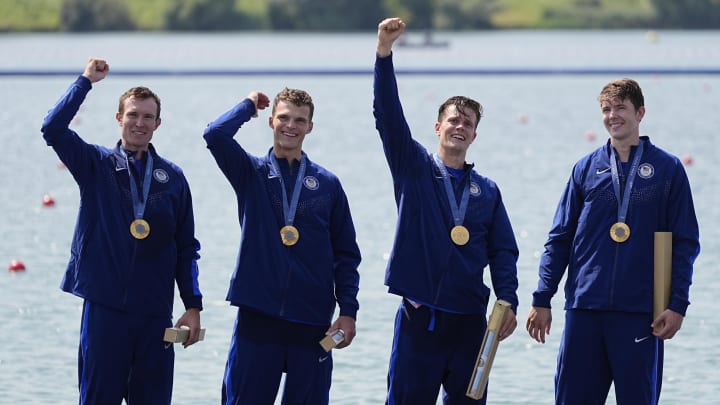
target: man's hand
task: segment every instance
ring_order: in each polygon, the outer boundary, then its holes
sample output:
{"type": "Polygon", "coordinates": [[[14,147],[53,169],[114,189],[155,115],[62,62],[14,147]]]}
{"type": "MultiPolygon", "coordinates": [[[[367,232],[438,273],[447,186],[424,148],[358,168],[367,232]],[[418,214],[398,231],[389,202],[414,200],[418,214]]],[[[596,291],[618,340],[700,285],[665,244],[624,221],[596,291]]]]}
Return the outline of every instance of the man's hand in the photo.
{"type": "Polygon", "coordinates": [[[664,340],[673,338],[676,333],[678,332],[682,325],[684,317],[681,314],[666,308],[655,320],[650,327],[655,328],[656,326],[661,326],[660,330],[656,332],[654,330],[653,334],[659,338],[664,340]]]}
{"type": "Polygon", "coordinates": [[[183,344],[183,347],[186,348],[195,343],[199,340],[201,326],[200,321],[200,310],[197,308],[190,308],[179,318],[175,325],[178,328],[184,326],[188,327],[190,330],[188,338],[183,344]]]}
{"type": "Polygon", "coordinates": [[[550,335],[550,328],[552,320],[551,308],[537,307],[531,307],[526,324],[526,328],[530,336],[540,343],[545,343],[545,335],[550,335]]]}
{"type": "Polygon", "coordinates": [[[340,316],[330,327],[326,332],[326,336],[330,334],[338,329],[342,329],[344,333],[344,340],[336,346],[337,349],[341,349],[350,345],[352,341],[356,335],[356,324],[355,320],[351,317],[347,316],[340,316]]]}
{"type": "Polygon", "coordinates": [[[255,104],[256,110],[254,115],[253,113],[253,117],[258,117],[258,111],[264,109],[268,107],[270,103],[269,97],[265,94],[261,92],[257,91],[253,91],[246,97],[249,99],[255,104]]]}
{"type": "Polygon", "coordinates": [[[498,332],[498,335],[500,342],[508,337],[513,333],[517,326],[517,321],[515,312],[509,308],[505,313],[504,319],[502,324],[498,332]]]}
{"type": "Polygon", "coordinates": [[[90,83],[95,83],[105,78],[109,71],[109,65],[106,60],[92,57],[90,57],[84,71],[82,75],[87,78],[92,82],[90,83]]]}
{"type": "Polygon", "coordinates": [[[390,55],[392,51],[392,46],[395,41],[405,30],[405,23],[399,18],[395,17],[393,18],[388,18],[380,22],[378,26],[378,35],[377,54],[381,57],[385,57],[390,55]]]}

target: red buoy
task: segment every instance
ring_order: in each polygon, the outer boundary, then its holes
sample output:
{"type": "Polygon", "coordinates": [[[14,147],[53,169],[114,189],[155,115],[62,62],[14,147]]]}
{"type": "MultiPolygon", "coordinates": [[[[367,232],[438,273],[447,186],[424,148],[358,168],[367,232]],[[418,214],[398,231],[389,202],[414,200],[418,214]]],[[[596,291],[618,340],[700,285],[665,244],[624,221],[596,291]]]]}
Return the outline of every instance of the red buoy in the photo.
{"type": "Polygon", "coordinates": [[[681,159],[684,165],[689,166],[693,164],[693,159],[692,155],[688,154],[682,157],[682,159],[681,159]]]}
{"type": "Polygon", "coordinates": [[[55,205],[55,201],[53,197],[48,194],[45,194],[43,197],[42,204],[47,207],[50,207],[55,205]]]}
{"type": "Polygon", "coordinates": [[[587,141],[592,142],[596,140],[597,136],[595,132],[593,131],[588,131],[585,133],[585,137],[587,141]]]}
{"type": "Polygon", "coordinates": [[[11,260],[10,265],[9,263],[8,269],[9,271],[14,272],[24,271],[26,270],[25,266],[21,261],[17,260],[11,260]]]}

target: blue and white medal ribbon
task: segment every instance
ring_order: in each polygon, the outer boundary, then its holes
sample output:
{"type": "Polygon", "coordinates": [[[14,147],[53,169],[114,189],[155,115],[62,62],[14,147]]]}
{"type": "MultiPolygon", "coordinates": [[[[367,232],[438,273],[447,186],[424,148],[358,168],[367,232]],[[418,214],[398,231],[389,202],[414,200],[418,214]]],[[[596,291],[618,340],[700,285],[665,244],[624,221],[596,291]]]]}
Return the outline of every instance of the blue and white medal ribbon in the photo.
{"type": "Polygon", "coordinates": [[[289,246],[296,244],[299,239],[299,231],[293,225],[303,181],[306,168],[306,155],[302,153],[296,181],[292,193],[292,199],[288,203],[287,193],[282,174],[280,171],[278,163],[273,151],[271,154],[271,163],[274,169],[278,174],[280,180],[282,192],[283,211],[285,224],[280,231],[281,239],[284,245],[289,246]]]}
{"type": "Polygon", "coordinates": [[[621,194],[620,185],[620,179],[616,153],[614,148],[611,144],[611,154],[610,159],[612,180],[613,184],[614,192],[618,200],[618,221],[610,227],[610,237],[616,242],[621,243],[627,241],[630,235],[630,229],[626,222],[627,213],[632,189],[640,161],[644,148],[644,142],[642,139],[638,146],[633,159],[625,186],[625,191],[621,194]]]}
{"type": "Polygon", "coordinates": [[[470,236],[468,229],[462,226],[469,201],[470,189],[469,181],[465,184],[461,198],[460,204],[458,205],[447,168],[440,158],[438,154],[434,153],[433,158],[442,176],[445,187],[455,226],[451,229],[450,234],[451,240],[457,245],[461,246],[467,244],[470,236]]]}
{"type": "Polygon", "coordinates": [[[149,194],[153,161],[151,153],[146,151],[147,158],[146,167],[143,179],[143,192],[142,199],[139,198],[136,182],[134,176],[131,172],[130,166],[127,154],[123,148],[120,148],[124,157],[125,157],[129,178],[133,208],[134,219],[130,226],[130,233],[137,239],[144,239],[150,234],[150,224],[143,218],[145,208],[149,194]]]}

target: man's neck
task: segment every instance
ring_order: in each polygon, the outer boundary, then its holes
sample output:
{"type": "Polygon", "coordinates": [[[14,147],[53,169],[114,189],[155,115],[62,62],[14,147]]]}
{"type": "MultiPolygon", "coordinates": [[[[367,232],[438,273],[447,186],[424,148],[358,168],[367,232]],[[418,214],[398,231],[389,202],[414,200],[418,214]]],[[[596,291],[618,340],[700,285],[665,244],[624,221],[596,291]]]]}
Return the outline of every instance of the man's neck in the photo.
{"type": "Polygon", "coordinates": [[[626,162],[629,160],[632,147],[639,145],[639,136],[635,136],[627,139],[619,140],[611,138],[611,144],[615,149],[619,157],[621,162],[626,162]]]}
{"type": "Polygon", "coordinates": [[[293,162],[296,161],[300,161],[302,156],[302,152],[300,151],[296,153],[292,153],[286,152],[276,149],[273,150],[274,155],[277,160],[286,159],[288,163],[288,166],[292,166],[293,162]]]}
{"type": "Polygon", "coordinates": [[[136,160],[140,160],[143,158],[144,154],[147,151],[147,147],[144,149],[136,147],[129,147],[125,145],[122,145],[122,147],[125,151],[128,156],[133,156],[136,160]]]}
{"type": "Polygon", "coordinates": [[[438,154],[441,159],[446,166],[457,169],[463,169],[465,164],[465,153],[452,153],[442,149],[438,150],[438,154]]]}

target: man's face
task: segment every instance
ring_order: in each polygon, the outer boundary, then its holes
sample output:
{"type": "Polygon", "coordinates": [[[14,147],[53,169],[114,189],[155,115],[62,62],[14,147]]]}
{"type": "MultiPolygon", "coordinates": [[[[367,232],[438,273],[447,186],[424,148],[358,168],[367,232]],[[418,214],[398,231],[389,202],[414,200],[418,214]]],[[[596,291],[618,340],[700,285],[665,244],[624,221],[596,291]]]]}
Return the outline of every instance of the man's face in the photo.
{"type": "Polygon", "coordinates": [[[602,120],[604,125],[613,140],[626,140],[639,135],[639,124],[643,117],[645,110],[643,105],[637,110],[629,99],[622,100],[614,98],[601,102],[602,120]]]}
{"type": "Polygon", "coordinates": [[[162,122],[157,116],[157,104],[153,98],[140,99],[133,97],[128,97],[124,102],[124,109],[122,113],[116,113],[116,118],[122,129],[121,134],[121,140],[122,144],[125,149],[134,151],[141,150],[146,150],[152,138],[154,132],[162,122]]]}
{"type": "Polygon", "coordinates": [[[475,114],[469,107],[462,108],[462,114],[455,105],[450,105],[441,116],[441,120],[435,124],[435,131],[439,138],[440,147],[450,150],[466,151],[469,147],[476,137],[476,129],[477,119],[475,114]]]}
{"type": "Polygon", "coordinates": [[[273,129],[274,137],[274,147],[276,156],[287,158],[299,158],[301,155],[302,145],[305,135],[311,132],[313,124],[309,117],[310,115],[310,106],[298,106],[292,103],[281,101],[275,107],[273,114],[269,120],[269,125],[273,129]]]}

